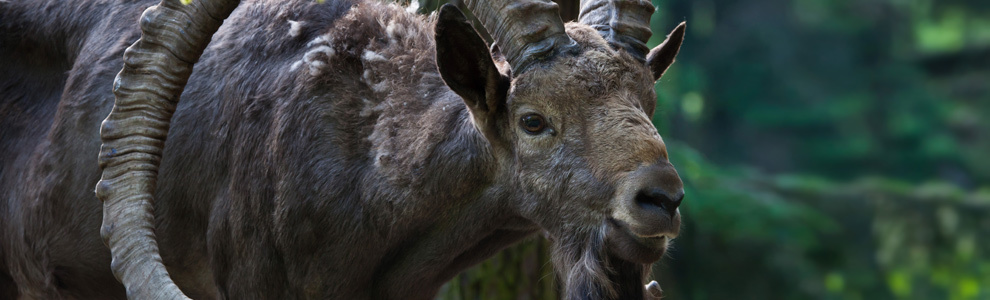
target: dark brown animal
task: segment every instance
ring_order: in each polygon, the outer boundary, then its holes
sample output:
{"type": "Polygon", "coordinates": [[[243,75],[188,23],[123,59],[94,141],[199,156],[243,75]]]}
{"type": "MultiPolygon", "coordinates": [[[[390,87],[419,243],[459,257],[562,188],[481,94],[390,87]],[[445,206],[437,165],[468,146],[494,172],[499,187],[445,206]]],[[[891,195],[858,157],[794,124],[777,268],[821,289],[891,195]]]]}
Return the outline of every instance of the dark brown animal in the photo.
{"type": "MultiPolygon", "coordinates": [[[[542,232],[553,241],[553,261],[568,299],[643,299],[650,264],[659,259],[681,223],[676,209],[683,196],[681,182],[650,119],[655,107],[654,83],[674,60],[685,30],[682,23],[661,47],[646,49],[652,5],[644,0],[587,1],[578,23],[563,24],[550,1],[465,1],[497,40],[492,52],[455,7],[447,6],[431,17],[416,15],[399,6],[371,1],[248,1],[233,10],[202,55],[174,52],[175,60],[141,60],[137,43],[119,79],[124,50],[142,35],[134,25],[149,1],[85,0],[0,0],[0,299],[118,299],[129,293],[136,298],[170,280],[192,298],[278,299],[313,298],[366,299],[430,299],[452,276],[527,236],[542,232]],[[130,188],[155,192],[154,220],[120,221],[111,206],[144,210],[149,200],[113,202],[117,191],[130,188]],[[181,76],[147,86],[131,84],[129,74],[161,76],[182,72],[199,58],[183,92],[181,76]],[[148,188],[118,183],[130,174],[158,175],[148,188]],[[121,160],[148,159],[152,163],[120,171],[121,160]],[[129,114],[152,124],[139,126],[117,117],[129,114]],[[147,93],[155,96],[126,104],[129,93],[147,93]],[[101,123],[114,105],[114,91],[118,104],[102,128],[105,143],[101,151],[101,123]],[[111,253],[99,238],[101,229],[116,256],[111,273],[111,253]],[[116,140],[128,140],[138,146],[113,146],[116,140]],[[164,262],[170,277],[153,270],[164,262]],[[93,186],[108,206],[107,212],[93,193],[93,186]],[[176,103],[169,91],[182,92],[182,101],[176,103]],[[164,107],[168,114],[156,114],[153,107],[164,107]]],[[[174,25],[191,45],[208,37],[230,6],[196,14],[215,17],[174,25]]],[[[145,47],[183,42],[144,36],[145,47]]],[[[151,13],[146,29],[159,25],[151,13]]]]}

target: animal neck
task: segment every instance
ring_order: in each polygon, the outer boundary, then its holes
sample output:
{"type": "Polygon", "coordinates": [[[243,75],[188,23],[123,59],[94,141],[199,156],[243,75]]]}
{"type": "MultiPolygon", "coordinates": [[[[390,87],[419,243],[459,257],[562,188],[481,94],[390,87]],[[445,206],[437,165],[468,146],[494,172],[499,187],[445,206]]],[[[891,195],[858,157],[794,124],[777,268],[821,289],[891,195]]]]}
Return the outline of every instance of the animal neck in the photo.
{"type": "Polygon", "coordinates": [[[414,298],[420,295],[433,295],[442,284],[460,272],[538,230],[533,223],[518,217],[509,204],[511,187],[500,185],[497,164],[489,143],[471,122],[463,104],[459,99],[436,101],[427,109],[419,113],[414,124],[403,124],[416,130],[401,131],[393,140],[403,147],[379,147],[375,163],[378,172],[385,175],[393,195],[399,195],[382,204],[392,209],[392,216],[388,220],[386,235],[390,249],[376,271],[374,285],[381,298],[414,298]]]}

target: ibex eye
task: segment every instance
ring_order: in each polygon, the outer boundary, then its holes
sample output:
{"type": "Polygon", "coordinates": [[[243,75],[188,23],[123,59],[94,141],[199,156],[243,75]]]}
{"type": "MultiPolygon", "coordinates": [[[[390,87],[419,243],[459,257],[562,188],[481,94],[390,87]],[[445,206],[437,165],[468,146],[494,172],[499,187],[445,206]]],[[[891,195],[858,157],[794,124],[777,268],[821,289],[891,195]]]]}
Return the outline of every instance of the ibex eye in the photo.
{"type": "Polygon", "coordinates": [[[538,114],[527,114],[520,119],[521,125],[526,132],[530,134],[538,134],[542,132],[546,129],[546,122],[542,116],[538,114]]]}

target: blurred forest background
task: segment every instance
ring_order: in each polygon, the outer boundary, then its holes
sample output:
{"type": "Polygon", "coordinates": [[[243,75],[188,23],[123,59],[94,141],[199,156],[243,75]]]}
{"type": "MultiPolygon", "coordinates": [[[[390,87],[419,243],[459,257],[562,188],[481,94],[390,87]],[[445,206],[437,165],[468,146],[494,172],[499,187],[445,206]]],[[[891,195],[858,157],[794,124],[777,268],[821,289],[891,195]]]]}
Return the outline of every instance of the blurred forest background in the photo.
{"type": "MultiPolygon", "coordinates": [[[[688,33],[677,61],[657,85],[658,109],[653,121],[668,144],[671,159],[685,181],[687,197],[681,208],[685,223],[668,256],[653,267],[667,299],[990,299],[990,118],[990,0],[653,0],[658,9],[652,20],[655,47],[679,21],[688,21],[688,33]]],[[[533,238],[458,276],[443,289],[440,299],[556,299],[557,287],[542,239],[533,238]]],[[[560,0],[565,19],[577,15],[577,1],[560,0]]],[[[422,13],[428,13],[446,1],[420,0],[422,13]]]]}

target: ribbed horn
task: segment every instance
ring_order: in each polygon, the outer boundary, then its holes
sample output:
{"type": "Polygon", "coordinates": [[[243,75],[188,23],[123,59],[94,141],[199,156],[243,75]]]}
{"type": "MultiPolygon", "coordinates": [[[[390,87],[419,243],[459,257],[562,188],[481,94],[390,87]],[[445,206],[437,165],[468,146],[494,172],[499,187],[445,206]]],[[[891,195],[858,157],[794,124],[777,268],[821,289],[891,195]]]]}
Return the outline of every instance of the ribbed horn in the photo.
{"type": "Polygon", "coordinates": [[[557,50],[570,46],[573,42],[565,32],[564,25],[559,15],[559,9],[557,4],[549,0],[467,0],[465,4],[494,38],[495,43],[512,68],[514,74],[520,74],[535,62],[552,54],[557,50]]]}
{"type": "Polygon", "coordinates": [[[99,157],[102,176],[96,187],[96,195],[104,204],[103,220],[101,234],[112,255],[111,269],[116,278],[124,284],[129,299],[188,299],[171,280],[162,262],[154,235],[153,204],[157,173],[170,120],[195,62],[199,59],[212,36],[240,1],[234,0],[194,0],[188,5],[181,4],[179,0],[163,0],[160,4],[147,9],[140,18],[141,38],[124,51],[124,66],[114,81],[113,91],[116,97],[112,111],[102,124],[101,131],[102,144],[99,157]]]}
{"type": "Polygon", "coordinates": [[[649,0],[582,0],[579,18],[579,22],[593,27],[614,47],[618,49],[624,49],[631,55],[645,62],[645,57],[649,50],[646,44],[652,34],[650,27],[650,17],[656,9],[649,0]]]}

